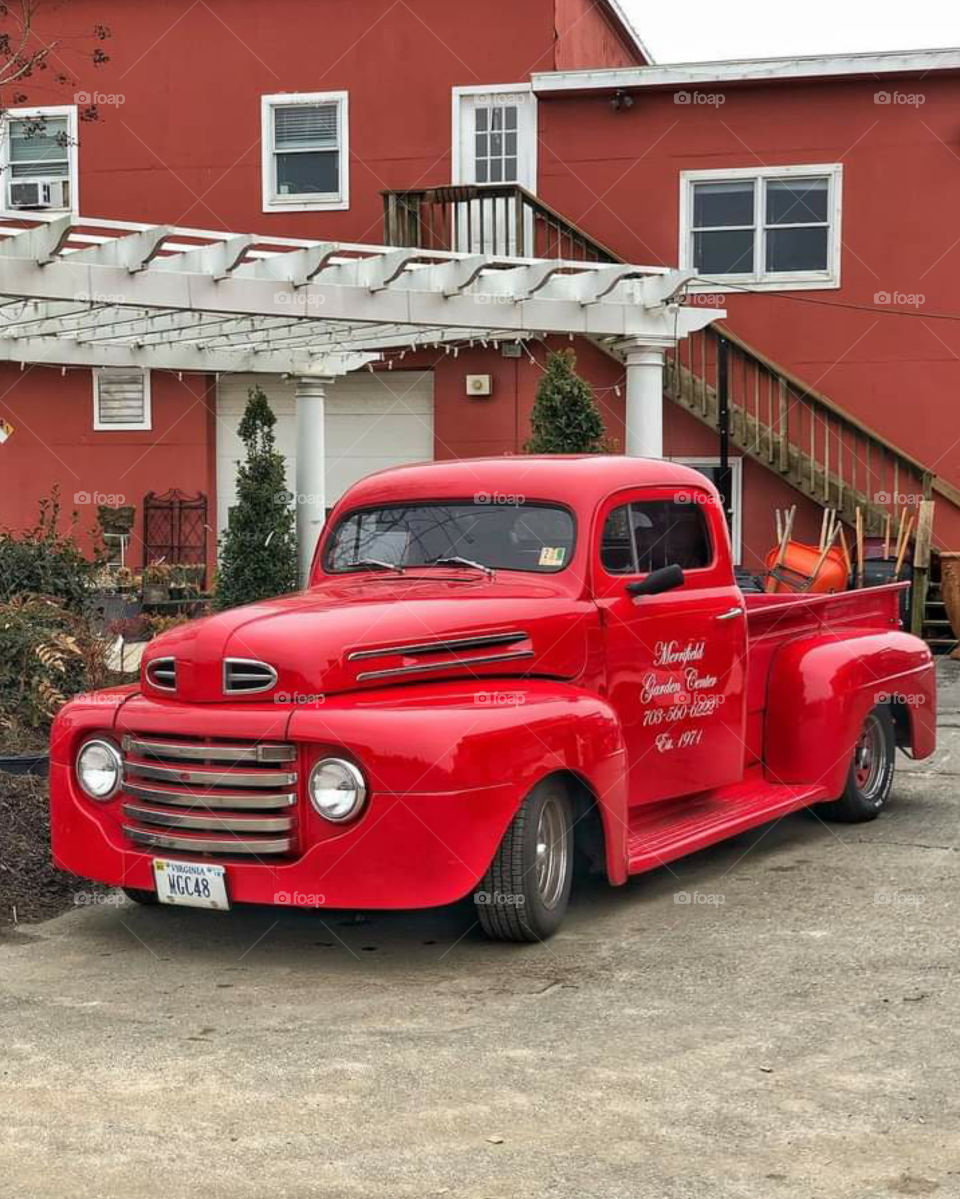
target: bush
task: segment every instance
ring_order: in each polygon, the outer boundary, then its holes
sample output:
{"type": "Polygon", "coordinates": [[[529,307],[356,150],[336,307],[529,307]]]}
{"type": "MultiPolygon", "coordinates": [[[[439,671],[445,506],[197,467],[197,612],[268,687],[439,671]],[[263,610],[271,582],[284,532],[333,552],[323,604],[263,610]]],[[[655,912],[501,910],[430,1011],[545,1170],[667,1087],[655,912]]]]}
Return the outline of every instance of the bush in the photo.
{"type": "Polygon", "coordinates": [[[531,417],[532,436],[525,447],[526,452],[533,454],[568,454],[601,453],[609,451],[604,423],[589,385],[575,371],[576,357],[571,349],[549,354],[545,373],[538,387],[531,417]]]}
{"type": "Polygon", "coordinates": [[[54,597],[31,594],[20,594],[0,602],[0,729],[7,731],[25,728],[46,731],[60,707],[71,697],[89,688],[103,685],[106,680],[105,644],[93,635],[85,618],[69,609],[64,602],[54,597]]]}
{"type": "Polygon", "coordinates": [[[60,601],[67,610],[76,613],[83,612],[96,574],[101,566],[98,556],[86,557],[75,542],[72,528],[65,534],[60,531],[61,506],[58,488],[54,488],[50,497],[41,501],[38,521],[32,529],[19,534],[6,530],[0,532],[0,604],[22,593],[49,596],[60,601]]]}
{"type": "Polygon", "coordinates": [[[249,400],[238,431],[246,451],[246,461],[239,467],[237,479],[237,505],[232,511],[222,547],[216,593],[216,606],[222,610],[295,590],[298,585],[298,564],[292,498],[286,486],[283,456],[275,448],[274,426],[276,418],[263,391],[256,387],[249,391],[249,400]]]}

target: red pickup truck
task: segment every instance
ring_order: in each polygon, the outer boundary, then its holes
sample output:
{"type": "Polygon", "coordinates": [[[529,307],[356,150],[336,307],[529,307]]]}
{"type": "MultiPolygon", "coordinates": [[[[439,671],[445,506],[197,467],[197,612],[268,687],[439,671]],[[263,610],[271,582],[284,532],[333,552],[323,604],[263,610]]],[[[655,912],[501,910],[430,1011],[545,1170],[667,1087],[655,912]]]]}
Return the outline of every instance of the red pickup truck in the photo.
{"type": "Polygon", "coordinates": [[[567,908],[576,857],[615,883],[797,809],[812,807],[825,818],[859,822],[877,816],[890,795],[896,748],[923,759],[935,745],[935,682],[929,648],[899,628],[897,585],[834,595],[744,595],[735,580],[726,525],[716,492],[701,474],[664,461],[593,456],[476,460],[408,467],[369,476],[346,493],[327,522],[305,591],[191,622],[154,640],[144,655],[140,684],[77,698],[60,712],[51,739],[52,852],[59,867],[124,888],[136,899],[224,909],[237,902],[366,909],[429,907],[473,896],[478,922],[492,938],[525,941],[550,936],[567,908]]]}

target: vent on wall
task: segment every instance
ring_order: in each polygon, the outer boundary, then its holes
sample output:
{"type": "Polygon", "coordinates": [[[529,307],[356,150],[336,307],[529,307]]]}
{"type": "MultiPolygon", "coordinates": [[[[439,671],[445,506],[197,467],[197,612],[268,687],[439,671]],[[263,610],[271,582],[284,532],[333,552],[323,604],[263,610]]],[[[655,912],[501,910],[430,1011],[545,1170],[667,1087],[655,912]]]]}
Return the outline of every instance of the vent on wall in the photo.
{"type": "Polygon", "coordinates": [[[94,372],[94,429],[149,429],[151,425],[150,380],[149,372],[135,369],[104,368],[94,372]]]}

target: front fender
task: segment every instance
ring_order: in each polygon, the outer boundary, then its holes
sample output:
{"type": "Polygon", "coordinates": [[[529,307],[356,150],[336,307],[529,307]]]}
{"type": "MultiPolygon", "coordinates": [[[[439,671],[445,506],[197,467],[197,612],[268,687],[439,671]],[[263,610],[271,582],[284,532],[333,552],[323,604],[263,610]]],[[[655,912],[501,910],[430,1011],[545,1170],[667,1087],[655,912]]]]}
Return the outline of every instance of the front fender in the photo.
{"type": "Polygon", "coordinates": [[[834,637],[821,633],[786,643],[771,661],[765,727],[765,764],[768,777],[773,783],[822,783],[832,796],[842,793],[854,746],[867,713],[877,704],[890,704],[907,710],[910,742],[913,757],[927,757],[935,747],[936,705],[935,671],[931,653],[924,642],[904,632],[847,631],[834,637]]]}
{"type": "Polygon", "coordinates": [[[484,874],[503,835],[527,794],[542,777],[563,770],[579,775],[596,798],[604,832],[609,878],[616,884],[626,879],[627,799],[621,729],[613,710],[596,694],[568,684],[544,680],[483,680],[471,685],[450,682],[331,697],[319,706],[294,709],[288,733],[295,742],[345,748],[363,766],[375,795],[399,798],[457,793],[470,794],[471,804],[463,810],[463,827],[445,830],[458,841],[450,849],[483,865],[477,876],[484,874]]]}

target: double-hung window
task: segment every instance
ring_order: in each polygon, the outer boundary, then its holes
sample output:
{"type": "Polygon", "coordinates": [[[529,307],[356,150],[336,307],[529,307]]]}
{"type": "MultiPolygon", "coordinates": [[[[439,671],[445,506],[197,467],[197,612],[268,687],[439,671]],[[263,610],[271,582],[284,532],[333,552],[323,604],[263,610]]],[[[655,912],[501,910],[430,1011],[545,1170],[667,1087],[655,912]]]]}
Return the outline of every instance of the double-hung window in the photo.
{"type": "Polygon", "coordinates": [[[839,287],[841,172],[840,165],[749,168],[741,170],[690,171],[681,173],[681,266],[695,268],[709,283],[741,283],[766,287],[839,287]]]}
{"type": "Polygon", "coordinates": [[[77,110],[75,106],[52,106],[33,109],[9,109],[3,114],[0,153],[0,173],[3,189],[2,206],[5,212],[32,211],[75,212],[77,208],[77,110]]]}
{"type": "Polygon", "coordinates": [[[273,95],[262,97],[263,205],[265,211],[286,210],[346,209],[349,205],[348,97],[346,92],[273,95]]]}

